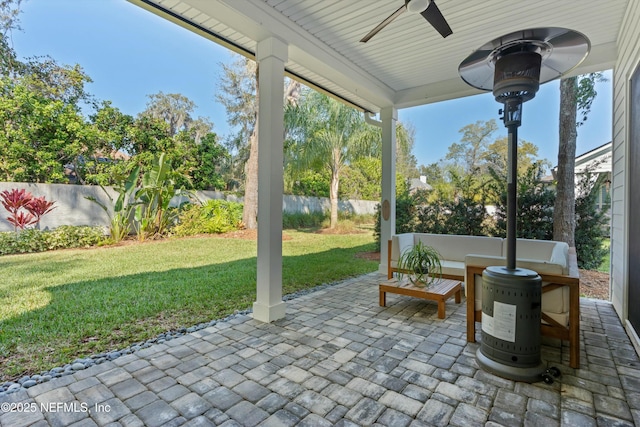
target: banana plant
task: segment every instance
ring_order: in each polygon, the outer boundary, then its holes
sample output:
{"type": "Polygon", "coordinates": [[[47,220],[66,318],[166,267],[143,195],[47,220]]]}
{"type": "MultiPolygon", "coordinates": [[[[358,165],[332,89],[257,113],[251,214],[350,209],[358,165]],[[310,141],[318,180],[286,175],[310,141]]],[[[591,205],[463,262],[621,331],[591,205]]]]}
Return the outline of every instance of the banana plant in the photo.
{"type": "Polygon", "coordinates": [[[109,207],[97,199],[93,196],[86,196],[85,198],[99,205],[107,214],[110,220],[110,226],[109,233],[112,240],[118,242],[124,239],[130,233],[130,222],[133,209],[137,204],[132,198],[135,191],[139,176],[141,166],[137,165],[130,173],[124,181],[113,188],[119,193],[115,203],[109,192],[101,185],[101,187],[109,199],[113,208],[113,215],[109,207]]]}
{"type": "Polygon", "coordinates": [[[142,176],[142,187],[136,191],[136,199],[138,203],[135,210],[135,217],[138,237],[141,241],[149,237],[154,237],[165,233],[173,218],[169,209],[171,200],[175,196],[179,196],[183,194],[183,190],[175,188],[175,184],[171,177],[172,169],[170,164],[166,159],[165,153],[162,153],[159,157],[155,157],[151,168],[142,176]]]}

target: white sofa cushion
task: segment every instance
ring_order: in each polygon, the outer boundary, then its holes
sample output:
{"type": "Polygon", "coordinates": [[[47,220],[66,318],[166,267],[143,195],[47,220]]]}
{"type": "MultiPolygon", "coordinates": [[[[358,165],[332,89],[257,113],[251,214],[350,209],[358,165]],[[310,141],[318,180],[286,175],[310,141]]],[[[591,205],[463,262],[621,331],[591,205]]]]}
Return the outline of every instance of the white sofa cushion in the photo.
{"type": "Polygon", "coordinates": [[[401,254],[408,249],[410,249],[414,244],[414,233],[403,233],[403,234],[392,235],[391,260],[391,267],[397,268],[397,264],[401,254]]]}
{"type": "MultiPolygon", "coordinates": [[[[447,235],[420,233],[414,233],[414,243],[420,241],[424,244],[435,248],[440,254],[442,260],[455,261],[464,263],[466,255],[470,253],[480,253],[490,255],[502,255],[502,238],[481,236],[447,235]]],[[[464,274],[462,271],[460,275],[464,274]]]]}
{"type": "MultiPolygon", "coordinates": [[[[539,240],[527,239],[517,239],[516,244],[516,255],[519,260],[530,260],[536,262],[544,261],[562,268],[562,272],[556,273],[549,270],[543,271],[550,274],[568,274],[567,262],[569,245],[563,242],[539,240]]],[[[502,256],[507,257],[507,242],[504,238],[502,256]]],[[[524,268],[530,268],[523,265],[521,266],[524,268]]],[[[478,252],[483,254],[485,252],[478,252]]]]}
{"type": "Polygon", "coordinates": [[[568,257],[569,251],[569,247],[567,243],[563,242],[554,242],[555,244],[550,261],[551,263],[561,265],[563,266],[563,274],[569,274],[569,267],[568,263],[569,255],[568,257]]]}
{"type": "Polygon", "coordinates": [[[442,273],[443,275],[464,276],[465,274],[465,263],[460,261],[441,260],[442,273]]]}
{"type": "MultiPolygon", "coordinates": [[[[550,315],[555,314],[568,314],[570,306],[569,301],[570,290],[568,286],[565,286],[542,294],[542,311],[550,315]]],[[[567,316],[566,322],[565,327],[568,323],[568,318],[567,316]]],[[[543,287],[546,285],[543,282],[543,287]]]]}
{"type": "MultiPolygon", "coordinates": [[[[568,311],[564,313],[556,313],[546,312],[547,311],[543,312],[546,314],[554,320],[565,327],[569,325],[569,313],[568,311]]],[[[544,321],[543,321],[544,324],[549,323],[544,321]]]]}
{"type": "Polygon", "coordinates": [[[564,267],[561,265],[553,263],[550,261],[545,261],[533,259],[526,259],[518,258],[516,261],[516,267],[532,270],[540,274],[551,274],[560,275],[564,274],[564,267]]]}
{"type": "MultiPolygon", "coordinates": [[[[516,239],[516,252],[518,258],[526,258],[538,260],[550,260],[555,242],[526,239],[516,239]]],[[[507,239],[503,239],[503,256],[507,256],[507,239]]]]}

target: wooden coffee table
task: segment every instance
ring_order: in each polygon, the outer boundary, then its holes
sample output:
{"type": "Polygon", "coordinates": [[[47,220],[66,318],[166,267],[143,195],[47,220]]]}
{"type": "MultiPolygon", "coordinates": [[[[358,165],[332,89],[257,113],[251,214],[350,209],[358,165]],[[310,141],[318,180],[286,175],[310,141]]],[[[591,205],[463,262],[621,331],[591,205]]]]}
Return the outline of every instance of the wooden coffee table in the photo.
{"type": "Polygon", "coordinates": [[[438,318],[445,319],[445,303],[451,296],[455,296],[455,302],[459,304],[461,301],[461,283],[459,280],[443,279],[436,279],[433,283],[426,287],[418,287],[414,285],[406,278],[400,280],[394,278],[379,285],[379,302],[380,306],[386,306],[386,293],[391,293],[410,296],[435,301],[438,303],[438,318]]]}

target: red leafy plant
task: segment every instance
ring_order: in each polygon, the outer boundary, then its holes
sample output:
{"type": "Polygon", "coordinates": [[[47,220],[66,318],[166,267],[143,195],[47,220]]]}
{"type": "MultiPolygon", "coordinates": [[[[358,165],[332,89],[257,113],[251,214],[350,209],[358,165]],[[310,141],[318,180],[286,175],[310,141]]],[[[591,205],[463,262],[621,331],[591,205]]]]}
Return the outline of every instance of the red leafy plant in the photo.
{"type": "Polygon", "coordinates": [[[44,196],[39,197],[32,197],[29,203],[25,207],[34,218],[34,222],[38,227],[41,217],[55,209],[53,201],[47,201],[44,196]]]}
{"type": "Polygon", "coordinates": [[[32,214],[23,212],[24,211],[20,211],[7,218],[9,222],[14,225],[14,230],[20,229],[24,229],[26,226],[35,224],[36,221],[32,214]]]}
{"type": "Polygon", "coordinates": [[[5,190],[0,193],[0,202],[9,213],[7,220],[14,225],[14,231],[21,230],[30,225],[39,225],[41,217],[55,208],[53,205],[55,202],[46,201],[45,196],[35,197],[24,189],[12,189],[11,191],[5,190]]]}

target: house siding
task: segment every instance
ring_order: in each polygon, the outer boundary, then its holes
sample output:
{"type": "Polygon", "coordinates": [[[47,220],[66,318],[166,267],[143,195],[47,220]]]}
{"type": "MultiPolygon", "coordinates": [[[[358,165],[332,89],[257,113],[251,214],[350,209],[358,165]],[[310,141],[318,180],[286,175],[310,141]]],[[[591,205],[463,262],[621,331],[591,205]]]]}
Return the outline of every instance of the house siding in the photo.
{"type": "Polygon", "coordinates": [[[611,244],[611,299],[616,311],[625,324],[630,325],[626,320],[628,316],[628,262],[627,258],[628,240],[628,175],[629,131],[628,127],[629,83],[632,73],[640,63],[640,28],[637,24],[640,20],[640,2],[629,2],[624,22],[619,35],[618,52],[618,61],[615,67],[613,77],[613,158],[611,244]]]}

